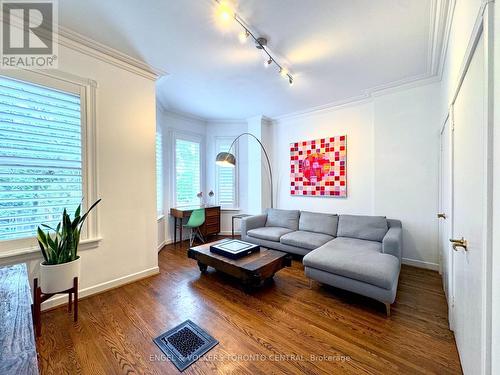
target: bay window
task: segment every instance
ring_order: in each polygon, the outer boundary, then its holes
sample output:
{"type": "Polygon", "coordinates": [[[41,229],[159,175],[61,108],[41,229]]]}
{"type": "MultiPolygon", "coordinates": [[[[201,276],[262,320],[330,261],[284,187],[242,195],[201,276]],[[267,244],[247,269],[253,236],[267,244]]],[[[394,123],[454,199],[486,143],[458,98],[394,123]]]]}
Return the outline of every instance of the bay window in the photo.
{"type": "Polygon", "coordinates": [[[200,200],[196,195],[202,191],[201,186],[201,141],[193,137],[176,135],[174,138],[174,145],[175,149],[174,154],[175,159],[174,192],[174,205],[179,206],[196,205],[200,204],[200,200]]]}
{"type": "MultiPolygon", "coordinates": [[[[237,167],[223,167],[219,166],[214,163],[216,170],[216,192],[215,190],[216,202],[224,209],[235,209],[238,207],[237,190],[237,167]]],[[[215,155],[221,152],[228,152],[229,149],[235,137],[217,137],[215,140],[215,145],[216,149],[215,155]]],[[[234,155],[238,161],[237,142],[230,151],[234,155]]]]}

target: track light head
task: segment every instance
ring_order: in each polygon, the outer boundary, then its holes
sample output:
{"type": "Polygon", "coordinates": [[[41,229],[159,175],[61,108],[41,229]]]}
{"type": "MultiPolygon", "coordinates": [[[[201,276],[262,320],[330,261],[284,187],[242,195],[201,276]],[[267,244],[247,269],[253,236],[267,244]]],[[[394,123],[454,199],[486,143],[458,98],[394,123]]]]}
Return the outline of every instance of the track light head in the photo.
{"type": "Polygon", "coordinates": [[[272,58],[270,58],[264,62],[264,67],[267,68],[273,63],[273,62],[272,58]]]}
{"type": "Polygon", "coordinates": [[[289,82],[290,86],[292,86],[294,82],[293,78],[290,76],[289,77],[289,82]]]}
{"type": "Polygon", "coordinates": [[[241,31],[238,36],[239,40],[241,44],[245,44],[247,42],[248,38],[250,35],[249,31],[245,29],[246,30],[241,31]]]}

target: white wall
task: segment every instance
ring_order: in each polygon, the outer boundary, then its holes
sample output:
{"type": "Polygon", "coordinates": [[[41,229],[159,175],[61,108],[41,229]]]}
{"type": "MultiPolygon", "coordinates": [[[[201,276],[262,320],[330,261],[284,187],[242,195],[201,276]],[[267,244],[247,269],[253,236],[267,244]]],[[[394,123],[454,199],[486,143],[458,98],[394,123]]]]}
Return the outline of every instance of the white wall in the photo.
{"type": "Polygon", "coordinates": [[[439,110],[439,84],[433,84],[379,97],[374,100],[374,164],[375,168],[374,183],[374,213],[402,220],[404,244],[403,257],[407,259],[406,263],[422,266],[433,266],[436,270],[439,263],[438,244],[438,225],[436,217],[438,207],[439,137],[438,125],[441,118],[439,110]]]}
{"type": "MultiPolygon", "coordinates": [[[[59,46],[59,70],[83,78],[95,80],[98,84],[97,93],[97,171],[98,187],[97,196],[103,199],[98,209],[101,241],[96,248],[80,251],[82,266],[80,282],[80,293],[81,297],[143,277],[157,273],[158,269],[156,246],[157,230],[156,226],[155,161],[155,86],[153,81],[98,59],[65,47],[59,46]]],[[[38,276],[40,257],[36,253],[36,259],[31,255],[2,260],[2,262],[12,262],[16,260],[27,260],[31,279],[38,276]]],[[[62,296],[48,301],[44,308],[66,302],[66,297],[62,296]]]]}
{"type": "Polygon", "coordinates": [[[451,102],[451,96],[456,89],[461,68],[469,40],[472,33],[475,21],[483,0],[455,0],[455,5],[451,27],[441,83],[442,88],[441,99],[441,112],[443,116],[442,122],[444,122],[444,115],[447,113],[448,107],[451,102]]]}
{"type": "Polygon", "coordinates": [[[251,184],[249,188],[247,211],[248,214],[260,214],[271,206],[271,181],[268,163],[262,147],[263,146],[267,152],[270,164],[272,165],[273,157],[272,122],[267,118],[263,116],[257,116],[247,119],[247,131],[255,137],[245,136],[244,140],[248,148],[248,160],[247,177],[251,184]],[[262,144],[261,146],[255,138],[259,139],[262,144]]]}
{"type": "Polygon", "coordinates": [[[373,178],[374,168],[373,145],[373,103],[366,103],[332,111],[316,113],[287,120],[278,121],[274,126],[274,137],[275,141],[273,155],[277,189],[277,207],[281,208],[306,210],[319,212],[371,214],[373,210],[373,178]],[[334,136],[347,134],[347,176],[348,198],[330,198],[291,196],[290,191],[290,143],[334,136]]]}
{"type": "Polygon", "coordinates": [[[437,209],[438,175],[438,155],[439,147],[437,127],[439,120],[439,84],[432,84],[376,97],[370,101],[328,111],[314,113],[277,121],[274,130],[274,167],[277,178],[278,207],[322,212],[383,215],[402,220],[404,229],[404,244],[403,255],[406,263],[433,269],[438,269],[437,228],[435,220],[437,209]],[[289,190],[289,143],[327,137],[347,134],[347,174],[348,198],[328,198],[291,196],[289,190]]]}
{"type": "Polygon", "coordinates": [[[494,168],[493,185],[493,220],[492,265],[492,366],[492,374],[500,374],[500,231],[498,230],[500,223],[500,103],[498,99],[500,98],[500,86],[498,77],[500,77],[500,2],[495,2],[494,34],[496,37],[496,41],[494,45],[494,74],[496,82],[494,89],[494,96],[495,100],[494,111],[494,133],[493,137],[494,141],[493,147],[494,151],[493,170],[494,168]]]}

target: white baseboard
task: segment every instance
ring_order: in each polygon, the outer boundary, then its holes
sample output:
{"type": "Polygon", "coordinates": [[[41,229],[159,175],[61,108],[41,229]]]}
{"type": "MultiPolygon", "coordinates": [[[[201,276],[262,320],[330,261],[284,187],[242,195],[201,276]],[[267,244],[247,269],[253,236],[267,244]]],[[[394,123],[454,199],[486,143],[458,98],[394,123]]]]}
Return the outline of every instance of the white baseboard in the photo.
{"type": "Polygon", "coordinates": [[[402,263],[406,265],[435,271],[439,271],[439,264],[428,262],[417,260],[405,258],[402,258],[402,263]]]}
{"type": "Polygon", "coordinates": [[[168,245],[173,244],[173,239],[166,239],[166,240],[162,242],[162,243],[158,245],[158,249],[157,247],[158,253],[164,246],[168,245]]]}
{"type": "MultiPolygon", "coordinates": [[[[126,284],[151,276],[155,275],[159,273],[159,267],[155,267],[148,269],[99,284],[79,290],[79,299],[109,290],[120,286],[126,284]]],[[[42,310],[50,309],[67,303],[67,295],[61,295],[56,297],[55,297],[42,304],[42,310]]]]}
{"type": "Polygon", "coordinates": [[[171,242],[171,241],[164,240],[164,241],[159,244],[158,243],[157,251],[159,252],[163,247],[171,242]]]}
{"type": "MultiPolygon", "coordinates": [[[[223,231],[219,232],[219,235],[232,235],[232,233],[229,229],[229,231],[223,231]]],[[[240,231],[236,231],[236,229],[234,233],[236,235],[240,235],[240,231]]]]}

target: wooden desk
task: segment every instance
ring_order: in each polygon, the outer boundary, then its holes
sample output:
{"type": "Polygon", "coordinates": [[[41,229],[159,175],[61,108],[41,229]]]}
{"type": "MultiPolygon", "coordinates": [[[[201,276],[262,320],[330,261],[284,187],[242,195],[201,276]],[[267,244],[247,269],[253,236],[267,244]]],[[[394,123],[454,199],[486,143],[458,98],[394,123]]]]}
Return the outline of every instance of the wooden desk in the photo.
{"type": "Polygon", "coordinates": [[[33,321],[31,309],[31,296],[26,264],[17,264],[0,268],[0,374],[5,375],[24,374],[29,375],[38,373],[37,355],[33,330],[33,321]]]}
{"type": "Polygon", "coordinates": [[[177,228],[179,228],[180,240],[181,242],[183,238],[182,236],[183,234],[182,222],[184,218],[188,218],[191,214],[193,210],[201,208],[205,208],[205,222],[200,228],[201,233],[205,237],[218,234],[220,231],[220,206],[186,206],[180,207],[171,208],[170,213],[174,218],[174,243],[177,243],[177,228]]]}

